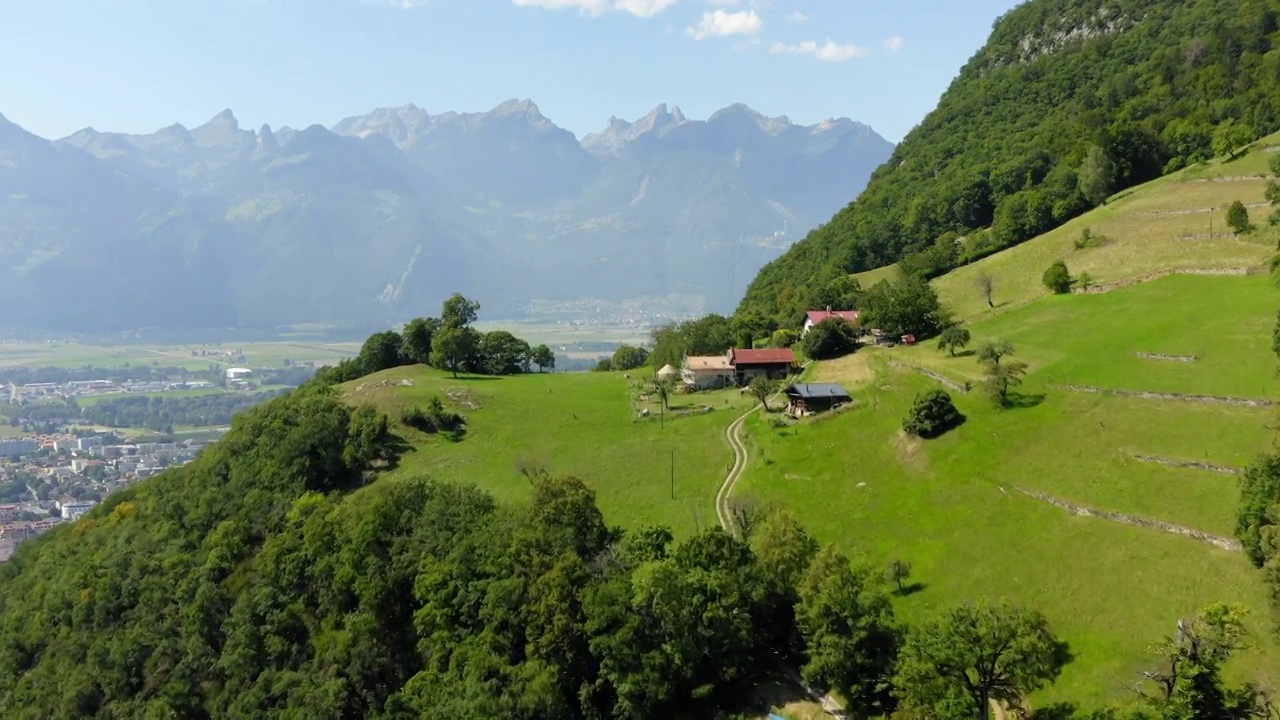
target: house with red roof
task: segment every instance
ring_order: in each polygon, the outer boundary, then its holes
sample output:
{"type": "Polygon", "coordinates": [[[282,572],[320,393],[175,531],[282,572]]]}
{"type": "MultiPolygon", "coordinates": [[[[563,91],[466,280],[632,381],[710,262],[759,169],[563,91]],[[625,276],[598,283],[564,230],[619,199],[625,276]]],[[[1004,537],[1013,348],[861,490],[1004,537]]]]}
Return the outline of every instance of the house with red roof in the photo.
{"type": "Polygon", "coordinates": [[[795,365],[794,352],[790,348],[774,349],[738,349],[734,348],[729,350],[728,357],[729,363],[733,366],[736,380],[739,385],[747,385],[753,378],[762,377],[772,380],[781,380],[787,377],[795,365]]]}
{"type": "Polygon", "coordinates": [[[856,324],[859,317],[859,311],[855,310],[839,311],[834,311],[829,308],[825,310],[810,310],[806,312],[806,316],[802,331],[802,336],[808,332],[811,328],[824,320],[833,317],[837,317],[845,320],[851,324],[856,324]]]}

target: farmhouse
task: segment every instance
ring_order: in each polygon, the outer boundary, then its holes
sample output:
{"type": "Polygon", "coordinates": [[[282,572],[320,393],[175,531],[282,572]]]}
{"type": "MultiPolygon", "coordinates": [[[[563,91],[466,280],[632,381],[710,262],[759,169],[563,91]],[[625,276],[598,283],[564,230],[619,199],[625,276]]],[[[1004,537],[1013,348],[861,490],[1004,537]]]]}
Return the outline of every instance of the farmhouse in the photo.
{"type": "Polygon", "coordinates": [[[846,403],[851,402],[851,397],[839,384],[831,383],[798,383],[785,388],[784,393],[788,399],[787,414],[796,417],[802,417],[809,414],[825,411],[846,403]]]}
{"type": "Polygon", "coordinates": [[[747,385],[753,378],[762,377],[769,379],[785,379],[791,371],[795,361],[793,350],[785,349],[729,349],[728,362],[733,368],[735,380],[740,385],[747,385]]]}
{"type": "Polygon", "coordinates": [[[236,368],[229,368],[225,371],[225,375],[228,380],[236,380],[245,378],[250,376],[254,373],[251,369],[245,368],[236,368]]]}
{"type": "Polygon", "coordinates": [[[802,331],[802,336],[808,333],[811,328],[824,320],[833,317],[837,317],[845,320],[851,324],[856,324],[860,315],[857,310],[837,311],[832,311],[829,307],[825,310],[811,310],[807,311],[802,331]]]}
{"type": "Polygon", "coordinates": [[[697,390],[728,387],[734,380],[734,369],[728,356],[689,356],[684,359],[681,374],[684,383],[690,390],[697,390]]]}

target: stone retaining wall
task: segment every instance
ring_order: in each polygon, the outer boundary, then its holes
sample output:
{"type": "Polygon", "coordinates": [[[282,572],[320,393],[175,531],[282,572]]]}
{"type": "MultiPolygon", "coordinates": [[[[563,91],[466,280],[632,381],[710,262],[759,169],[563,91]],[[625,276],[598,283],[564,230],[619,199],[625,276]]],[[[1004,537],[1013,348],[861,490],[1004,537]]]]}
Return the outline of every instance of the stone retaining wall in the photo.
{"type": "Polygon", "coordinates": [[[1163,532],[1189,537],[1229,551],[1240,551],[1242,546],[1239,540],[1215,535],[1194,529],[1165,522],[1112,511],[1092,509],[1070,503],[1043,493],[1017,488],[1020,493],[1070,512],[1071,514],[1084,517],[1096,517],[1133,526],[1159,530],[1163,532]]]}
{"type": "Polygon", "coordinates": [[[1157,360],[1181,362],[1195,362],[1198,358],[1194,355],[1171,355],[1159,353],[1139,352],[1134,352],[1133,355],[1140,358],[1157,360]]]}
{"type": "Polygon", "coordinates": [[[1260,267],[1229,267],[1227,268],[1196,268],[1159,271],[1108,283],[1099,283],[1091,285],[1087,288],[1076,288],[1072,291],[1079,294],[1090,294],[1106,292],[1178,274],[1189,275],[1220,276],[1241,276],[1265,273],[1267,269],[1260,267]]]}
{"type": "Polygon", "coordinates": [[[1133,458],[1141,462],[1155,463],[1169,466],[1203,470],[1220,473],[1235,475],[1241,472],[1238,468],[1194,461],[1185,461],[1140,454],[1132,454],[1133,458]]]}
{"type": "Polygon", "coordinates": [[[1097,394],[1160,400],[1172,400],[1213,404],[1224,404],[1249,407],[1269,407],[1276,403],[1271,400],[1209,395],[1199,395],[1114,389],[1069,384],[1064,386],[1071,392],[1097,394]]]}
{"type": "Polygon", "coordinates": [[[890,360],[888,363],[890,366],[902,368],[914,371],[926,376],[934,380],[947,387],[960,392],[968,392],[968,389],[963,385],[939,373],[929,370],[925,368],[903,362],[890,360]]]}

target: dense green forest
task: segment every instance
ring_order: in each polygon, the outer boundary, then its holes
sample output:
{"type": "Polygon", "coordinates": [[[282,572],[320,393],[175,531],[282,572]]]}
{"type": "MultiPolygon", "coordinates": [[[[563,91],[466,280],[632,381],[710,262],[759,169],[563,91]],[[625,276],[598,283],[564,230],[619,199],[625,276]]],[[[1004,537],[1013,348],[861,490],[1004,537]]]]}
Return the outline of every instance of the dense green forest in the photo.
{"type": "Polygon", "coordinates": [[[807,308],[818,307],[829,285],[846,275],[899,261],[908,273],[928,277],[1038,235],[1104,201],[1110,193],[1216,155],[1229,155],[1255,138],[1280,129],[1280,54],[1276,47],[1280,1],[1265,0],[1034,0],[1010,11],[996,22],[988,43],[965,65],[932,112],[898,145],[890,161],[879,168],[861,196],[759,273],[739,307],[739,314],[794,326],[807,308]]]}

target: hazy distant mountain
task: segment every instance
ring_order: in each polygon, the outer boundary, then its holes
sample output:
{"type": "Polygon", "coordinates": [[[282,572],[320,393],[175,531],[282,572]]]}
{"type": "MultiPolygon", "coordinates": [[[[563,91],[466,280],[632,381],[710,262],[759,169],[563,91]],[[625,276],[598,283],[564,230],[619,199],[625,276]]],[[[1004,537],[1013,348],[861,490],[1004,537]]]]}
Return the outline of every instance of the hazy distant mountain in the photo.
{"type": "Polygon", "coordinates": [[[728,310],[757,269],[856,195],[893,147],[866,126],[842,118],[807,128],[736,105],[697,122],[664,105],[633,123],[613,118],[605,129],[579,140],[550,121],[529,100],[511,100],[487,112],[430,114],[413,105],[382,109],[326,127],[243,130],[229,109],[194,129],[174,125],[144,136],[83,130],[56,142],[41,139],[0,118],[0,303],[23,310],[0,324],[71,330],[171,326],[270,326],[307,322],[372,325],[436,311],[440,300],[456,289],[480,297],[488,317],[516,317],[527,300],[609,300],[681,296],[684,309],[728,310]]]}

